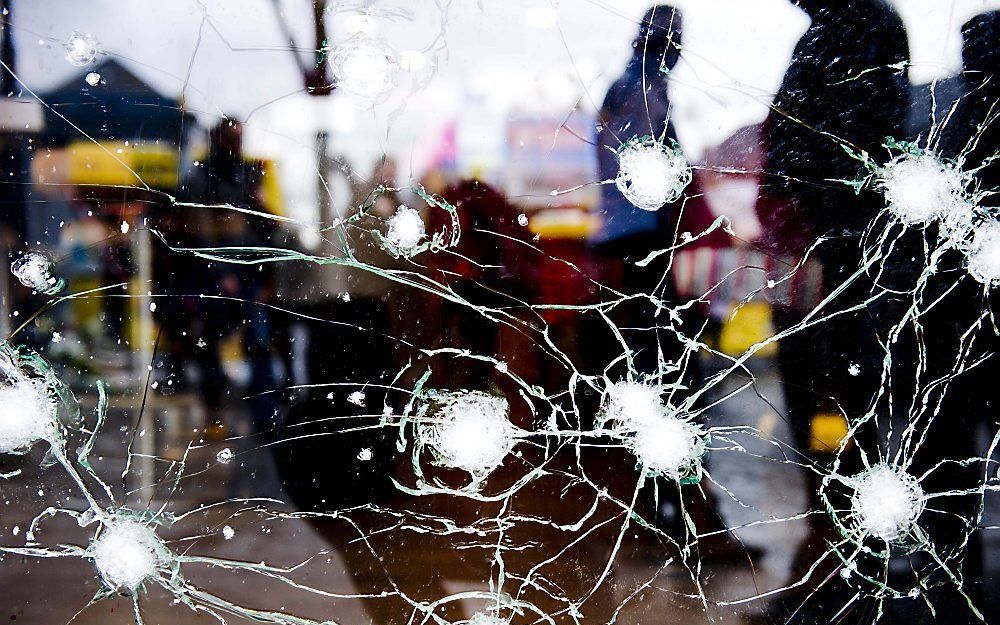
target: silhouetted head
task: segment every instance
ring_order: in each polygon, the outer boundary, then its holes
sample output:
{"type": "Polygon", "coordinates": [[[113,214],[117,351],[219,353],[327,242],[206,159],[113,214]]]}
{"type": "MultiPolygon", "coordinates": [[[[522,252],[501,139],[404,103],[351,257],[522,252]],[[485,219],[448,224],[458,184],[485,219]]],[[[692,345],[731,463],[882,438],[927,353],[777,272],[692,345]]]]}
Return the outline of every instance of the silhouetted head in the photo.
{"type": "Polygon", "coordinates": [[[1000,72],[1000,49],[997,45],[1000,35],[1000,11],[993,11],[976,16],[963,25],[962,32],[964,41],[963,48],[963,60],[965,72],[980,74],[983,78],[1000,72]]]}
{"type": "Polygon", "coordinates": [[[641,22],[638,36],[633,44],[636,56],[645,55],[647,59],[656,59],[656,67],[663,66],[671,69],[677,62],[680,55],[681,33],[681,12],[676,8],[669,5],[656,5],[648,9],[641,22]]]}
{"type": "Polygon", "coordinates": [[[827,0],[796,0],[794,4],[804,11],[812,17],[815,17],[822,9],[829,8],[830,4],[827,0]]]}
{"type": "Polygon", "coordinates": [[[397,184],[398,169],[396,160],[390,156],[385,156],[375,163],[373,174],[373,182],[394,188],[397,184]]]}
{"type": "MultiPolygon", "coordinates": [[[[805,12],[813,19],[827,15],[835,15],[847,13],[853,13],[865,15],[867,11],[882,11],[886,10],[893,11],[892,6],[885,0],[793,0],[794,4],[805,12]]],[[[878,18],[877,14],[872,18],[878,18]]]]}
{"type": "Polygon", "coordinates": [[[210,136],[210,153],[214,159],[223,159],[236,160],[242,158],[242,124],[236,120],[224,118],[211,129],[210,136]]]}

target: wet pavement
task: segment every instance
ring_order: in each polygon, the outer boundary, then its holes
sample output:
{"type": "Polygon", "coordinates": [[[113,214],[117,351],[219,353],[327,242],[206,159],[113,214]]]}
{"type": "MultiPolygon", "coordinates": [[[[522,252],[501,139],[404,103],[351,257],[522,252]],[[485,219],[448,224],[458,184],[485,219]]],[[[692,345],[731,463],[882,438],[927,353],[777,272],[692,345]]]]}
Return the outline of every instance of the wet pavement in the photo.
{"type": "MultiPolygon", "coordinates": [[[[175,552],[290,567],[287,579],[322,592],[309,592],[260,573],[201,564],[184,565],[183,574],[192,584],[240,606],[353,625],[406,623],[412,607],[392,594],[397,588],[412,600],[427,603],[461,591],[486,592],[499,571],[492,560],[497,539],[507,550],[504,557],[508,586],[527,588],[523,597],[568,623],[567,605],[551,597],[589,597],[578,605],[587,622],[688,622],[739,623],[763,609],[759,599],[727,607],[703,604],[700,594],[712,601],[731,601],[758,596],[786,584],[794,553],[807,534],[805,521],[781,521],[804,511],[808,505],[802,468],[782,461],[781,449],[749,434],[733,436],[747,452],[713,450],[708,464],[711,486],[726,527],[748,526],[735,532],[750,553],[718,558],[709,550],[687,560],[689,567],[701,566],[699,592],[676,549],[653,539],[652,534],[631,524],[610,567],[608,561],[621,524],[621,510],[596,500],[593,489],[542,477],[513,496],[506,513],[571,525],[593,508],[585,540],[575,540],[581,533],[529,520],[499,531],[488,522],[502,512],[502,505],[444,496],[415,497],[398,492],[379,504],[379,511],[364,507],[327,519],[298,514],[283,488],[270,446],[249,435],[246,413],[237,408],[227,416],[233,437],[196,446],[186,457],[184,477],[173,490],[165,484],[133,493],[129,505],[168,510],[177,515],[197,509],[159,532],[175,552]],[[440,520],[446,518],[475,531],[450,531],[440,520]],[[224,448],[235,453],[228,465],[216,459],[224,448]]],[[[8,554],[0,558],[0,584],[4,598],[0,616],[19,623],[99,625],[134,622],[131,598],[115,596],[86,607],[101,587],[91,563],[78,558],[32,558],[8,554]]],[[[23,474],[0,483],[4,506],[0,526],[3,544],[21,546],[30,518],[49,505],[81,510],[87,506],[56,467],[40,468],[40,449],[2,469],[22,468],[23,474]]],[[[713,427],[751,425],[765,435],[788,441],[788,427],[767,402],[747,390],[713,408],[707,423],[713,427]]],[[[130,432],[127,401],[112,411],[93,456],[103,478],[120,487],[130,432]]],[[[172,603],[172,595],[149,583],[140,602],[145,623],[168,625],[215,623],[215,618],[172,603]]],[[[625,495],[635,486],[634,465],[621,453],[603,452],[580,459],[583,469],[606,478],[610,494],[625,495]]],[[[165,427],[156,446],[162,456],[178,459],[198,428],[170,414],[183,412],[179,404],[162,408],[165,427]]],[[[44,545],[86,544],[94,526],[83,528],[63,515],[45,521],[37,536],[44,545]]],[[[757,390],[780,409],[780,385],[765,362],[756,371],[757,390]]],[[[468,599],[443,607],[438,613],[453,621],[469,617],[486,605],[482,599],[468,599]]],[[[536,460],[529,448],[506,464],[494,478],[501,482],[536,460]]],[[[177,466],[162,460],[156,462],[158,478],[175,475],[177,466]]],[[[331,443],[331,454],[358,452],[331,443]]],[[[404,452],[399,459],[401,473],[410,458],[404,452]]],[[[356,486],[348,475],[343,477],[344,489],[356,486]]],[[[249,622],[238,617],[226,618],[230,624],[249,622]]],[[[636,509],[649,514],[651,506],[639,504],[636,509]]]]}

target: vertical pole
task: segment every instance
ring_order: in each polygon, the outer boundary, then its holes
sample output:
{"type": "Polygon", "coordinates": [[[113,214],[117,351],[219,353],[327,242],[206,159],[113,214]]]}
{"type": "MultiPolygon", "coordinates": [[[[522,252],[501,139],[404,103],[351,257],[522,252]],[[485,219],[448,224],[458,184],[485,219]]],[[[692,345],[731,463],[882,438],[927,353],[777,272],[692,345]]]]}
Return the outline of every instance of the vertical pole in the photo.
{"type": "Polygon", "coordinates": [[[12,251],[10,246],[4,241],[0,246],[0,341],[5,340],[9,337],[12,330],[10,321],[11,307],[11,285],[10,258],[12,251]]]}
{"type": "MultiPolygon", "coordinates": [[[[15,201],[5,209],[0,209],[0,230],[0,235],[4,240],[0,249],[2,256],[0,263],[0,339],[6,340],[11,331],[10,315],[12,310],[11,289],[10,258],[15,248],[20,242],[16,241],[11,244],[6,237],[26,234],[25,224],[24,205],[25,196],[23,185],[17,183],[27,181],[28,176],[24,170],[29,161],[24,157],[22,142],[12,134],[8,134],[0,140],[0,154],[4,157],[6,167],[10,167],[13,176],[10,180],[14,183],[2,196],[5,200],[15,201]]],[[[16,69],[16,50],[14,45],[12,0],[0,0],[0,58],[10,71],[0,71],[0,97],[9,97],[15,94],[17,90],[13,73],[16,69]]]]}
{"type": "Polygon", "coordinates": [[[319,219],[322,227],[330,226],[333,222],[333,209],[329,186],[330,182],[328,176],[333,167],[332,159],[329,153],[329,134],[325,131],[319,131],[316,136],[317,168],[319,173],[317,190],[318,196],[319,219]]]}
{"type": "MultiPolygon", "coordinates": [[[[136,222],[132,242],[137,274],[132,282],[132,321],[136,325],[132,337],[136,342],[134,354],[134,375],[140,386],[140,399],[146,392],[151,399],[153,390],[147,387],[153,361],[154,322],[150,305],[152,301],[150,294],[152,282],[152,246],[150,230],[145,223],[141,211],[131,212],[136,222]]],[[[143,419],[142,402],[138,401],[135,408],[134,428],[138,429],[134,452],[140,455],[134,465],[137,469],[138,481],[137,487],[143,489],[142,498],[148,500],[152,493],[147,491],[155,482],[155,458],[157,451],[157,418],[155,402],[146,400],[145,409],[147,413],[143,419]]]]}
{"type": "Polygon", "coordinates": [[[321,0],[313,0],[313,9],[315,41],[315,48],[317,52],[317,73],[325,78],[328,56],[325,52],[324,48],[328,46],[324,19],[326,3],[321,0]]]}
{"type": "Polygon", "coordinates": [[[0,57],[11,72],[4,71],[0,73],[0,94],[6,96],[16,91],[15,79],[12,73],[16,71],[16,51],[14,45],[12,23],[13,23],[12,0],[0,0],[0,57]]]}
{"type": "Polygon", "coordinates": [[[326,3],[322,0],[313,0],[314,38],[315,60],[314,67],[306,69],[305,77],[307,92],[312,95],[320,96],[329,94],[332,90],[332,86],[330,82],[328,69],[329,61],[329,49],[330,45],[327,39],[325,23],[325,15],[326,3]]]}

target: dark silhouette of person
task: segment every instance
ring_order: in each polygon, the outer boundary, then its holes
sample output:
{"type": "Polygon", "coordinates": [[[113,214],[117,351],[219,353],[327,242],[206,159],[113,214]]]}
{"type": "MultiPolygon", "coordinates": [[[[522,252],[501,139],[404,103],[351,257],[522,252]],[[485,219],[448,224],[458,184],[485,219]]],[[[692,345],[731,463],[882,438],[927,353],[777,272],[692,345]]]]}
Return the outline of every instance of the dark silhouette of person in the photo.
{"type": "MultiPolygon", "coordinates": [[[[767,192],[788,202],[779,220],[761,218],[766,227],[777,230],[791,220],[808,234],[777,241],[778,252],[799,257],[809,248],[801,242],[823,240],[811,253],[822,262],[822,295],[828,295],[843,284],[847,286],[823,311],[822,318],[860,305],[860,310],[839,314],[781,340],[778,354],[787,417],[797,451],[810,461],[829,467],[836,447],[824,451],[812,432],[813,418],[822,413],[838,413],[850,420],[864,415],[877,389],[880,358],[884,355],[864,304],[871,295],[872,281],[854,276],[862,262],[862,236],[884,205],[884,198],[874,191],[858,190],[849,183],[865,178],[864,154],[879,164],[888,159],[885,138],[903,139],[910,92],[906,74],[909,42],[901,19],[883,0],[840,2],[801,0],[796,4],[808,14],[812,23],[797,45],[766,125],[767,192]]],[[[825,514],[809,516],[810,533],[796,555],[791,578],[798,581],[828,548],[827,539],[839,538],[825,514]]],[[[795,309],[794,305],[777,305],[774,318],[779,331],[799,323],[808,311],[795,309]]],[[[812,470],[806,472],[811,510],[825,510],[819,495],[820,477],[812,470]]],[[[771,609],[796,608],[801,596],[771,602],[771,609]]],[[[802,590],[811,592],[830,571],[816,572],[802,590]]],[[[855,434],[855,448],[871,446],[867,431],[855,434]]],[[[847,457],[838,471],[852,473],[861,466],[847,457]]]]}
{"type": "MultiPolygon", "coordinates": [[[[996,396],[992,386],[1000,375],[1000,335],[994,322],[981,323],[975,332],[976,340],[960,359],[964,346],[963,337],[980,322],[984,311],[993,316],[998,309],[997,291],[984,286],[969,277],[959,252],[953,252],[937,276],[925,301],[942,301],[928,312],[923,337],[933,343],[926,349],[945,376],[957,361],[980,364],[956,376],[928,433],[929,448],[918,460],[917,468],[939,467],[932,475],[928,490],[944,492],[965,488],[971,490],[981,487],[987,467],[983,464],[941,463],[942,459],[961,461],[986,456],[986,449],[977,443],[977,428],[985,428],[990,437],[996,433],[996,396]]],[[[996,119],[1000,100],[1000,10],[972,17],[963,27],[964,94],[946,133],[945,156],[959,156],[964,169],[975,172],[976,184],[982,189],[996,190],[1000,184],[1000,165],[994,160],[1000,151],[1000,120],[996,119]],[[954,141],[955,136],[963,138],[961,143],[954,141]]],[[[962,572],[967,593],[991,622],[999,617],[996,587],[987,587],[995,576],[984,570],[983,535],[975,530],[982,513],[982,495],[943,498],[929,530],[938,548],[953,558],[947,562],[962,572]]],[[[939,599],[962,622],[977,622],[958,593],[948,586],[939,599]]],[[[985,206],[1000,207],[998,196],[988,195],[978,200],[985,206]]]]}
{"type": "MultiPolygon", "coordinates": [[[[681,19],[680,11],[666,4],[649,8],[640,24],[639,34],[633,42],[633,54],[624,71],[607,92],[600,113],[600,127],[597,138],[599,171],[602,180],[614,179],[618,172],[617,154],[622,145],[633,137],[649,136],[667,144],[678,139],[670,118],[670,103],[667,92],[669,71],[673,69],[680,57],[681,19]]],[[[662,212],[669,212],[668,207],[652,212],[636,208],[612,183],[601,186],[600,208],[604,225],[595,240],[606,251],[623,257],[663,246],[662,212]],[[636,243],[642,243],[642,249],[633,249],[636,243]]]]}
{"type": "MultiPolygon", "coordinates": [[[[261,391],[273,389],[276,381],[270,358],[270,336],[267,309],[254,303],[267,299],[273,281],[271,267],[217,262],[171,253],[161,257],[166,289],[183,297],[167,299],[174,303],[162,309],[161,319],[166,337],[182,355],[190,357],[197,363],[201,375],[200,390],[216,432],[209,434],[222,437],[226,429],[220,420],[225,379],[220,360],[220,341],[242,326],[244,330],[243,344],[251,369],[250,387],[261,391]],[[201,294],[225,298],[201,298],[201,294]]],[[[167,215],[167,237],[177,247],[254,247],[267,245],[265,233],[271,226],[269,220],[253,217],[226,207],[264,212],[259,196],[260,173],[242,155],[242,124],[230,119],[223,119],[211,129],[208,154],[185,178],[178,196],[183,200],[205,206],[185,207],[183,219],[176,215],[167,215]]],[[[274,396],[262,395],[249,401],[254,418],[254,429],[258,431],[273,428],[274,396]]]]}
{"type": "MultiPolygon", "coordinates": [[[[859,179],[862,172],[862,161],[849,155],[845,147],[878,159],[886,153],[883,144],[887,136],[902,140],[910,94],[906,74],[908,39],[901,20],[883,0],[864,0],[846,3],[831,3],[820,0],[801,0],[796,4],[810,15],[812,23],[796,47],[789,68],[773,104],[768,133],[768,171],[774,177],[771,181],[799,201],[799,208],[806,216],[814,236],[860,234],[881,207],[877,198],[861,196],[861,201],[849,201],[855,194],[853,187],[841,182],[859,179]]],[[[854,247],[854,240],[848,235],[836,251],[823,253],[830,257],[838,255],[841,247],[854,247]]]]}
{"type": "MultiPolygon", "coordinates": [[[[621,75],[610,88],[601,107],[597,143],[599,172],[602,181],[614,180],[618,174],[618,152],[625,143],[636,138],[649,137],[671,148],[678,138],[670,118],[671,106],[668,94],[668,76],[680,59],[682,23],[681,11],[669,5],[656,5],[646,11],[633,44],[633,55],[621,75]]],[[[597,252],[603,256],[604,283],[627,295],[654,295],[669,304],[678,299],[665,256],[643,268],[635,264],[653,252],[672,246],[683,197],[654,211],[642,210],[631,203],[614,184],[602,184],[599,210],[604,224],[593,240],[597,252]]],[[[616,307],[613,318],[631,352],[631,372],[621,355],[621,344],[614,340],[599,340],[596,326],[587,341],[595,346],[585,358],[596,372],[606,371],[611,379],[626,379],[637,376],[663,383],[675,383],[679,374],[660,372],[660,355],[669,363],[681,363],[685,348],[649,299],[633,298],[616,307]],[[608,364],[617,360],[621,363],[608,370],[608,364]]],[[[700,542],[699,556],[723,561],[746,561],[747,550],[723,530],[726,526],[716,510],[714,495],[709,488],[684,488],[685,505],[681,505],[678,485],[663,483],[654,489],[651,481],[646,488],[646,499],[652,502],[657,491],[654,515],[656,526],[675,539],[683,537],[685,510],[702,533],[713,533],[714,537],[700,542]]],[[[700,375],[697,358],[691,358],[684,369],[681,382],[691,389],[700,375]]],[[[690,310],[681,330],[691,335],[698,331],[704,320],[690,310]]]]}
{"type": "MultiPolygon", "coordinates": [[[[649,8],[640,24],[638,35],[632,44],[633,54],[623,73],[610,88],[601,107],[597,147],[599,173],[603,181],[616,179],[618,172],[618,152],[629,139],[647,136],[666,144],[676,140],[677,135],[669,119],[670,109],[667,74],[678,62],[680,54],[681,16],[679,10],[667,5],[659,5],[649,8]]],[[[663,206],[657,211],[647,211],[634,206],[614,184],[602,184],[600,207],[602,227],[593,240],[597,250],[605,259],[605,281],[629,294],[653,294],[665,276],[663,266],[640,268],[634,264],[651,252],[669,246],[672,236],[669,224],[675,212],[674,206],[663,206]]],[[[638,331],[626,337],[635,359],[635,369],[644,376],[657,373],[657,339],[655,331],[638,331]]],[[[652,327],[652,308],[636,302],[621,307],[615,320],[619,327],[652,327]]],[[[621,345],[608,344],[609,352],[597,356],[598,361],[605,363],[619,356],[621,345]]],[[[665,300],[673,299],[673,284],[667,279],[661,294],[665,300]]],[[[624,377],[626,371],[616,371],[617,377],[624,377]]]]}
{"type": "MultiPolygon", "coordinates": [[[[602,181],[599,210],[603,226],[592,240],[604,264],[604,283],[628,293],[651,293],[660,286],[664,300],[673,299],[674,291],[672,282],[659,286],[664,273],[662,266],[640,269],[634,265],[651,252],[668,246],[672,238],[670,222],[676,219],[675,206],[663,206],[657,211],[647,211],[634,206],[614,184],[606,183],[618,176],[618,151],[631,139],[647,136],[668,145],[678,139],[670,119],[671,107],[668,94],[668,74],[679,62],[682,21],[680,10],[668,5],[655,5],[648,9],[640,23],[638,35],[632,42],[633,53],[621,76],[609,88],[600,110],[597,150],[599,174],[602,181]]],[[[652,332],[640,333],[629,343],[637,361],[634,367],[644,374],[654,373],[657,367],[656,335],[652,332]]],[[[620,327],[649,327],[650,311],[641,305],[625,305],[615,320],[620,327]],[[646,324],[633,323],[643,317],[646,324]]],[[[593,368],[598,371],[610,360],[620,355],[620,345],[614,340],[595,341],[589,359],[594,359],[593,368]]],[[[625,372],[616,372],[620,378],[625,372]]]]}
{"type": "MultiPolygon", "coordinates": [[[[994,11],[973,17],[963,27],[963,82],[962,97],[956,109],[955,115],[947,122],[943,132],[944,138],[942,151],[951,158],[961,157],[965,170],[975,170],[980,187],[986,189],[996,189],[1000,184],[1000,164],[994,159],[1000,144],[1000,123],[994,120],[1000,100],[1000,49],[995,45],[1000,34],[1000,11],[994,11]]],[[[988,197],[983,202],[992,205],[997,203],[996,198],[988,197]]]]}
{"type": "MultiPolygon", "coordinates": [[[[911,474],[927,476],[922,482],[925,492],[938,494],[920,518],[920,527],[926,531],[935,554],[919,553],[909,556],[909,563],[928,579],[928,600],[938,612],[948,613],[951,621],[959,623],[982,622],[968,607],[969,600],[992,622],[996,615],[995,593],[984,570],[983,537],[976,529],[982,516],[983,496],[977,492],[986,476],[986,445],[982,435],[995,433],[996,399],[992,387],[1000,372],[996,358],[1000,345],[995,324],[982,318],[996,309],[994,291],[973,279],[967,271],[964,253],[953,248],[942,255],[919,293],[920,318],[909,323],[888,348],[891,359],[891,386],[896,412],[910,404],[908,417],[923,437],[912,453],[911,474]],[[957,588],[936,560],[962,578],[962,589],[957,588]],[[913,410],[920,403],[927,408],[913,410]]],[[[951,116],[939,110],[941,144],[931,145],[941,157],[955,159],[966,171],[975,173],[975,185],[986,190],[996,188],[1000,172],[993,159],[1000,150],[1000,129],[995,120],[995,108],[1000,98],[1000,57],[995,44],[1000,33],[1000,11],[974,17],[963,26],[963,63],[961,95],[951,116]]],[[[921,231],[910,228],[901,234],[886,264],[898,282],[912,286],[926,273],[924,242],[941,245],[937,223],[921,231]]],[[[873,305],[874,317],[881,325],[903,318],[912,298],[886,298],[873,305]]],[[[997,198],[988,195],[980,199],[981,204],[996,206],[997,198]]]]}

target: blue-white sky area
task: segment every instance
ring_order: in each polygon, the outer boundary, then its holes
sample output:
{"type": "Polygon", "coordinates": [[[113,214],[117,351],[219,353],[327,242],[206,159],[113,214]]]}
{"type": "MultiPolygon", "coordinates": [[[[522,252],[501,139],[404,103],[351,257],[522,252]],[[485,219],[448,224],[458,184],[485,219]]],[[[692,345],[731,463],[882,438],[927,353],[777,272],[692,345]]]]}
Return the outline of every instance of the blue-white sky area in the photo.
{"type": "MultiPolygon", "coordinates": [[[[341,96],[314,98],[301,93],[301,77],[277,21],[271,0],[91,0],[49,0],[15,3],[20,73],[30,87],[41,92],[81,71],[67,64],[59,42],[76,29],[94,33],[107,53],[125,59],[142,78],[166,94],[183,95],[186,106],[199,113],[207,124],[222,111],[250,119],[247,135],[250,149],[283,161],[283,181],[292,210],[310,211],[316,178],[311,161],[315,131],[329,129],[336,149],[357,163],[369,162],[384,151],[399,157],[406,174],[419,175],[434,151],[447,124],[456,123],[459,143],[471,160],[465,165],[489,167],[503,147],[506,119],[519,113],[564,116],[579,99],[584,107],[599,101],[628,58],[638,19],[650,4],[639,0],[465,0],[451,2],[443,35],[446,46],[431,82],[417,93],[367,110],[341,96]]],[[[675,120],[685,152],[694,160],[739,127],[764,119],[770,97],[779,85],[795,43],[808,26],[808,17],[786,0],[678,0],[684,15],[684,60],[671,78],[675,120]]],[[[894,2],[908,28],[911,48],[911,80],[922,84],[960,71],[960,27],[971,15],[1000,6],[1000,0],[898,0],[894,2]]],[[[437,0],[374,2],[378,32],[398,51],[426,50],[442,32],[437,0]]],[[[310,1],[280,0],[286,20],[300,43],[310,45],[310,1]]],[[[343,34],[360,3],[332,2],[329,21],[334,39],[343,34]]]]}

